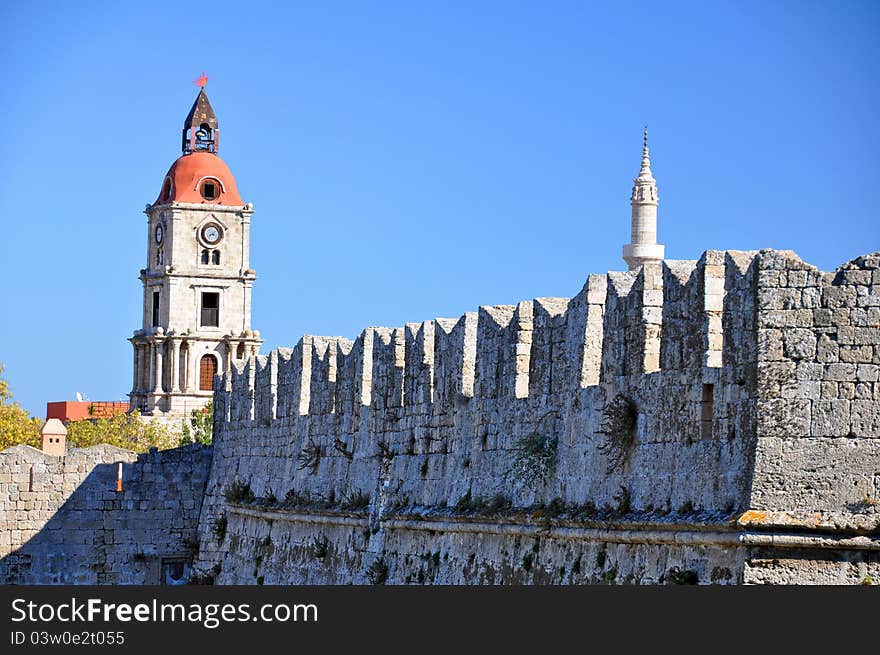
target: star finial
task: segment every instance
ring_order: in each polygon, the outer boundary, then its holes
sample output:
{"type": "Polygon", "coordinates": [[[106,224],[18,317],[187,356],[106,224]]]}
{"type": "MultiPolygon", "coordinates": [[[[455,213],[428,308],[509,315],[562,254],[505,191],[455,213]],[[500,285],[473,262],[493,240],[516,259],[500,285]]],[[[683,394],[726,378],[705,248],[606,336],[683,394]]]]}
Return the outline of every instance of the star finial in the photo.
{"type": "Polygon", "coordinates": [[[193,81],[193,83],[203,88],[205,87],[209,79],[205,72],[203,71],[200,77],[193,81]]]}

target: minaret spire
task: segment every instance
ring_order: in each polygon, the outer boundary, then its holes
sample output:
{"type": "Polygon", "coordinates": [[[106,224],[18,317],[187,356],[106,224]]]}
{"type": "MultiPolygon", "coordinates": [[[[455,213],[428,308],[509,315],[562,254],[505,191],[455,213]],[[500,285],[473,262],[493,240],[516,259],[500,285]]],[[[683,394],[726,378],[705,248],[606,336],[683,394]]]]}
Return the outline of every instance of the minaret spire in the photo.
{"type": "Polygon", "coordinates": [[[648,142],[648,129],[645,125],[643,139],[643,148],[640,172],[634,182],[631,198],[631,242],[623,247],[623,257],[631,270],[636,270],[646,262],[663,261],[665,247],[657,243],[657,214],[658,198],[656,182],[651,171],[648,142]]]}
{"type": "Polygon", "coordinates": [[[650,180],[654,180],[650,167],[650,163],[648,141],[648,127],[645,125],[643,139],[643,149],[640,173],[638,179],[650,180]]]}

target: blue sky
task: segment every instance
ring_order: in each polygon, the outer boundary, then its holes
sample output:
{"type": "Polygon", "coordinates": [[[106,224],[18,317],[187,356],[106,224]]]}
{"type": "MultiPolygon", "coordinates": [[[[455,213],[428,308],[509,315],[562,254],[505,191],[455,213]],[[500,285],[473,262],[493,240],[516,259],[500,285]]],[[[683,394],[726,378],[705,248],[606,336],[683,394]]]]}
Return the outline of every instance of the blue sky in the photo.
{"type": "Polygon", "coordinates": [[[825,271],[880,246],[880,224],[876,215],[880,152],[880,4],[873,2],[608,3],[607,7],[586,2],[212,3],[201,8],[174,3],[18,2],[2,4],[0,160],[1,254],[6,276],[0,313],[0,358],[17,399],[34,415],[44,416],[46,401],[71,399],[78,390],[94,400],[124,399],[131,386],[131,332],[140,325],[141,286],[137,277],[146,257],[144,205],[155,200],[166,170],[178,155],[181,124],[198,90],[191,82],[205,69],[209,96],[221,122],[222,150],[245,200],[254,203],[251,262],[257,273],[252,321],[270,348],[293,345],[303,333],[355,336],[367,325],[397,325],[540,296],[572,296],[590,273],[625,269],[619,253],[629,237],[629,193],[639,165],[642,125],[650,126],[653,169],[660,189],[659,230],[668,258],[696,259],[704,249],[790,248],[825,271]]]}

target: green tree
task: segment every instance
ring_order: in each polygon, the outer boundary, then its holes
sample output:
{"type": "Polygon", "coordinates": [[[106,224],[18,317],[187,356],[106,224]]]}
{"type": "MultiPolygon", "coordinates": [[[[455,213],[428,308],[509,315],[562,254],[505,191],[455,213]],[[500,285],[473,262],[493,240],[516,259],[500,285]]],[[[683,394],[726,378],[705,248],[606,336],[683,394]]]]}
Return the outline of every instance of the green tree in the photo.
{"type": "Polygon", "coordinates": [[[103,443],[138,452],[145,452],[152,447],[166,449],[175,447],[179,439],[179,433],[156,421],[145,420],[137,410],[130,413],[121,413],[107,418],[89,419],[68,422],[67,426],[67,439],[80,448],[84,448],[103,443]]]}
{"type": "Polygon", "coordinates": [[[192,410],[190,419],[183,422],[182,430],[183,434],[180,441],[180,445],[185,445],[194,443],[198,443],[204,445],[209,445],[212,443],[213,421],[213,399],[203,408],[192,410]]]}
{"type": "MultiPolygon", "coordinates": [[[[16,402],[12,402],[13,395],[6,380],[0,378],[0,451],[15,445],[24,444],[39,448],[40,444],[39,432],[41,425],[41,421],[33,417],[16,402]]],[[[4,369],[4,364],[0,362],[0,376],[4,369]]]]}

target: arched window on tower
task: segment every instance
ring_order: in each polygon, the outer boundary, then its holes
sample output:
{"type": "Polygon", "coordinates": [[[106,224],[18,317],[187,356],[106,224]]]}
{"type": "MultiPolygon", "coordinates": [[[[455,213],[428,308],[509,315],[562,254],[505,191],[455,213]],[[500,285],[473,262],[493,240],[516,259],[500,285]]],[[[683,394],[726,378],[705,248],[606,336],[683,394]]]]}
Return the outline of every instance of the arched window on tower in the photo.
{"type": "Polygon", "coordinates": [[[237,348],[237,350],[236,359],[240,359],[238,360],[244,359],[245,355],[245,345],[244,343],[240,343],[237,348]]]}
{"type": "Polygon", "coordinates": [[[214,200],[219,197],[222,189],[218,180],[211,178],[206,178],[202,183],[200,187],[200,195],[206,200],[214,200]]]}
{"type": "Polygon", "coordinates": [[[197,129],[195,135],[195,150],[205,150],[210,152],[214,152],[214,133],[213,129],[209,123],[202,123],[197,129]]]}
{"type": "Polygon", "coordinates": [[[211,391],[214,387],[214,379],[217,369],[217,360],[215,356],[211,354],[206,354],[200,359],[199,376],[199,389],[203,391],[211,391]]]}
{"type": "Polygon", "coordinates": [[[213,250],[211,253],[211,264],[215,265],[219,265],[220,263],[220,254],[219,250],[213,250]]]}
{"type": "Polygon", "coordinates": [[[166,177],[163,186],[161,198],[163,202],[169,200],[171,196],[172,186],[172,182],[170,177],[166,177]]]}
{"type": "Polygon", "coordinates": [[[206,248],[201,251],[200,263],[205,265],[209,264],[209,252],[206,248]]]}

